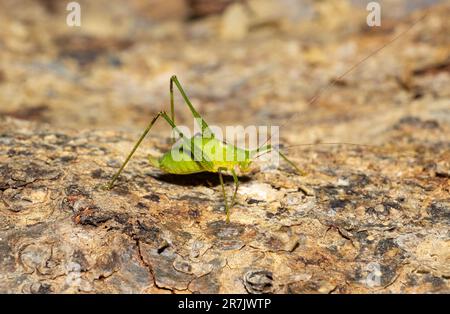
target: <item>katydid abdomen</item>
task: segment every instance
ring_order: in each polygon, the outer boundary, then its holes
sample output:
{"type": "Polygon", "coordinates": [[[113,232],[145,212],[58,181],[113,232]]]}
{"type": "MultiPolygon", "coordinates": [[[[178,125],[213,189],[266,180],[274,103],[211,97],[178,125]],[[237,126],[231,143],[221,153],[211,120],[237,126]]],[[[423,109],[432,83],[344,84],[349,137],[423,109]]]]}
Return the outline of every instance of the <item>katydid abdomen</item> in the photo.
{"type": "Polygon", "coordinates": [[[167,152],[159,158],[155,158],[151,156],[149,156],[150,163],[155,167],[160,169],[165,172],[173,174],[190,174],[197,173],[206,171],[201,164],[193,160],[189,154],[185,153],[181,156],[184,159],[181,161],[175,160],[173,155],[170,150],[169,152],[167,152]]]}
{"type": "Polygon", "coordinates": [[[208,138],[194,137],[189,140],[195,144],[191,147],[198,147],[202,154],[202,160],[194,160],[193,154],[187,149],[183,151],[182,146],[177,149],[173,149],[163,154],[159,159],[149,155],[149,160],[151,164],[165,172],[173,174],[189,174],[203,172],[217,172],[221,169],[230,171],[237,167],[243,172],[247,170],[250,163],[250,152],[232,145],[227,144],[214,138],[208,138]],[[209,160],[211,163],[205,163],[201,161],[204,159],[209,160]]]}

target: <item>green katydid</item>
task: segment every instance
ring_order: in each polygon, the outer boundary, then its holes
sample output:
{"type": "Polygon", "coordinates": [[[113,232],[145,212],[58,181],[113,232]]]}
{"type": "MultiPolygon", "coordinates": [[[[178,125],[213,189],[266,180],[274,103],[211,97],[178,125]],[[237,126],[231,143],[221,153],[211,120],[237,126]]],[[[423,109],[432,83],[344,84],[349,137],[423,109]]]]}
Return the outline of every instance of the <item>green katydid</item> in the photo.
{"type": "MultiPolygon", "coordinates": [[[[195,109],[183,89],[176,76],[170,77],[170,98],[171,114],[170,116],[164,111],[159,112],[148,125],[143,133],[136,143],[126,159],[108,184],[107,188],[111,189],[119,176],[145,137],[159,117],[163,118],[181,138],[187,148],[181,153],[183,157],[181,161],[174,159],[171,151],[165,153],[159,158],[150,156],[149,160],[152,165],[168,173],[183,175],[201,172],[209,172],[218,173],[224,199],[224,203],[226,212],[226,221],[230,222],[230,209],[234,206],[239,185],[239,181],[235,170],[238,169],[242,172],[248,171],[250,165],[257,156],[274,150],[300,174],[303,174],[301,170],[281,152],[267,143],[271,137],[269,137],[265,143],[253,150],[242,149],[232,145],[223,142],[215,138],[214,134],[205,121],[195,109]],[[201,137],[194,136],[188,139],[179,128],[175,125],[174,106],[174,94],[173,87],[174,83],[178,89],[196,121],[201,129],[201,137]],[[235,188],[230,204],[227,201],[227,197],[223,177],[223,172],[230,172],[233,176],[235,188]],[[224,152],[221,154],[210,155],[208,152],[213,150],[224,152]],[[210,147],[207,153],[204,148],[207,146],[210,147]],[[224,156],[234,156],[230,160],[224,156]]],[[[309,101],[308,105],[314,103],[322,93],[333,86],[345,76],[354,70],[372,56],[376,54],[399,38],[407,32],[415,25],[426,17],[426,12],[422,17],[418,19],[405,30],[358,62],[340,76],[332,81],[326,86],[318,91],[309,101]]],[[[338,143],[327,143],[330,144],[340,144],[338,143]]],[[[307,188],[303,190],[307,193],[307,188]]]]}
{"type": "Polygon", "coordinates": [[[239,180],[236,171],[236,169],[243,173],[247,172],[253,160],[258,154],[267,153],[274,150],[300,174],[303,174],[301,170],[281,152],[273,148],[271,144],[263,145],[253,150],[240,148],[217,139],[205,121],[196,110],[189,99],[176,76],[175,75],[170,78],[170,95],[171,117],[164,111],[159,112],[148,125],[121,166],[108,185],[108,189],[112,188],[115,182],[145,137],[149,132],[159,117],[163,118],[181,138],[185,145],[185,150],[177,153],[182,154],[181,158],[174,158],[173,150],[166,152],[159,159],[149,155],[149,162],[155,167],[172,174],[183,175],[202,172],[207,172],[218,173],[223,195],[227,222],[230,220],[230,209],[234,206],[239,185],[239,180]],[[188,139],[183,132],[179,129],[175,123],[174,98],[174,85],[177,87],[185,102],[192,114],[201,129],[201,136],[194,136],[188,139]],[[231,202],[228,203],[223,177],[223,172],[229,172],[233,176],[234,184],[234,191],[231,202]],[[210,153],[218,151],[223,153],[215,154],[210,153]]]}

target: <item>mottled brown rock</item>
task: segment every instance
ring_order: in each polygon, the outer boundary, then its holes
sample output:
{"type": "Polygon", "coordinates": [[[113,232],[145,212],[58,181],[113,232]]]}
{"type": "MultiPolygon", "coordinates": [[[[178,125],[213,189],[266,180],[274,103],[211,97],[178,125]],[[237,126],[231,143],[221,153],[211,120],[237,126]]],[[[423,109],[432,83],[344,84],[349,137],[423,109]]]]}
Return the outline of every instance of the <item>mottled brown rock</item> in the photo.
{"type": "MultiPolygon", "coordinates": [[[[86,17],[80,30],[64,27],[64,10],[47,1],[1,2],[0,7],[0,208],[0,292],[31,293],[375,293],[449,293],[450,263],[450,139],[449,5],[443,4],[430,9],[428,17],[397,41],[333,86],[312,105],[307,104],[313,93],[412,23],[423,11],[410,12],[374,31],[365,24],[365,10],[355,11],[347,4],[338,5],[340,15],[332,14],[337,5],[322,0],[318,6],[308,2],[308,14],[286,17],[282,14],[250,25],[243,40],[220,40],[221,15],[186,22],[184,10],[179,19],[154,17],[142,10],[146,3],[101,1],[86,6],[86,17]],[[243,178],[229,225],[226,221],[220,184],[216,174],[181,176],[163,174],[145,161],[148,154],[161,154],[170,147],[168,127],[159,122],[110,192],[102,188],[117,170],[142,129],[156,112],[168,106],[168,77],[176,72],[199,111],[211,125],[280,125],[280,141],[286,148],[286,152],[307,174],[300,177],[284,162],[278,167],[258,160],[253,171],[243,178]],[[288,146],[324,142],[354,142],[368,146],[336,145],[288,146]],[[117,12],[112,20],[105,12],[117,12]]],[[[192,126],[193,121],[177,95],[177,123],[192,126]]],[[[232,177],[224,178],[231,192],[232,177]]]]}

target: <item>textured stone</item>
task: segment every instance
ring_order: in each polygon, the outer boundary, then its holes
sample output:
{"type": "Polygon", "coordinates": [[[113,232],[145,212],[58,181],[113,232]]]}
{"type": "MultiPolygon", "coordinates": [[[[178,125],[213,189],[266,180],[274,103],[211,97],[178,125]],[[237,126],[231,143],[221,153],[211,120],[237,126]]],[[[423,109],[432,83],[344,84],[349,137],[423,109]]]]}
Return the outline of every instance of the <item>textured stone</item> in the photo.
{"type": "MultiPolygon", "coordinates": [[[[251,12],[244,35],[231,41],[220,39],[223,14],[186,22],[171,15],[144,13],[141,1],[121,2],[99,0],[90,5],[85,27],[76,30],[64,26],[64,7],[46,7],[43,1],[5,1],[0,4],[0,198],[0,292],[31,293],[387,293],[450,293],[449,181],[450,133],[449,4],[431,7],[429,16],[394,43],[329,89],[312,105],[307,102],[318,90],[415,21],[423,11],[408,13],[407,17],[383,21],[383,27],[369,30],[365,23],[365,9],[357,12],[347,4],[339,5],[340,14],[335,14],[336,3],[308,1],[308,14],[286,14],[261,8],[257,22],[251,12]],[[307,173],[300,177],[284,161],[278,166],[258,160],[250,173],[242,177],[236,204],[231,211],[231,223],[226,224],[221,189],[216,173],[181,176],[166,175],[148,165],[147,154],[160,155],[169,148],[169,129],[160,121],[110,192],[101,188],[112,177],[146,124],[158,110],[167,109],[169,76],[177,73],[193,103],[210,125],[280,125],[280,141],[286,154],[307,173]],[[294,145],[323,142],[351,142],[370,145],[294,145]],[[104,12],[117,12],[116,20],[109,19],[104,12]]],[[[192,127],[192,120],[177,94],[177,123],[192,127]]],[[[231,195],[232,176],[225,176],[226,186],[231,195]]],[[[180,7],[180,17],[188,14],[180,7]]]]}

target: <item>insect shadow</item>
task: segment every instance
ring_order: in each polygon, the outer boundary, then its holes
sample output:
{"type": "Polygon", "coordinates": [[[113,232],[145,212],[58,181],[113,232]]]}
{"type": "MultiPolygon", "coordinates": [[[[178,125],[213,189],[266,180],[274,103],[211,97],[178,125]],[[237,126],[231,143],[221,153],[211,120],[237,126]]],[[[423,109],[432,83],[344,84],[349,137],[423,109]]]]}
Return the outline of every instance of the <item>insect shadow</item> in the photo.
{"type": "MultiPolygon", "coordinates": [[[[215,187],[221,185],[220,180],[218,176],[214,175],[214,173],[202,172],[198,173],[183,175],[179,175],[166,173],[156,174],[150,175],[157,180],[172,184],[183,186],[206,186],[215,187]]],[[[224,174],[223,177],[224,183],[233,182],[233,176],[224,174]]],[[[243,176],[239,178],[241,182],[249,182],[252,178],[249,176],[243,176]]]]}

